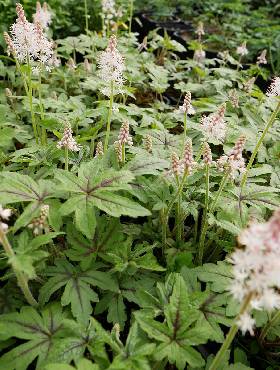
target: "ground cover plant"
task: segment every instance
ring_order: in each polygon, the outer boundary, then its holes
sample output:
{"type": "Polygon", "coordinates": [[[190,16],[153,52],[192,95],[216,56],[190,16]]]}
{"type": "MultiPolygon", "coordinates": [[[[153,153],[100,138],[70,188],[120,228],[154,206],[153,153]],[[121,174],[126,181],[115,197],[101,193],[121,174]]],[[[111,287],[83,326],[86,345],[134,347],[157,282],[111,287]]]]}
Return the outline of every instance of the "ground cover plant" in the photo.
{"type": "Polygon", "coordinates": [[[206,24],[210,3],[192,24],[191,38],[186,41],[174,39],[166,29],[155,28],[145,33],[144,25],[140,34],[134,31],[139,18],[132,16],[138,5],[132,0],[119,4],[112,1],[92,2],[86,1],[63,8],[57,1],[42,4],[29,1],[12,6],[9,0],[2,5],[3,28],[3,54],[0,61],[0,243],[1,247],[0,324],[0,370],[98,370],[205,369],[214,370],[279,369],[280,323],[280,132],[279,128],[280,86],[273,44],[257,43],[259,35],[250,39],[235,33],[235,26],[240,29],[238,21],[218,34],[208,34],[206,24]],[[81,23],[67,33],[67,22],[78,14],[81,23]],[[230,34],[229,48],[221,46],[230,34]]]}

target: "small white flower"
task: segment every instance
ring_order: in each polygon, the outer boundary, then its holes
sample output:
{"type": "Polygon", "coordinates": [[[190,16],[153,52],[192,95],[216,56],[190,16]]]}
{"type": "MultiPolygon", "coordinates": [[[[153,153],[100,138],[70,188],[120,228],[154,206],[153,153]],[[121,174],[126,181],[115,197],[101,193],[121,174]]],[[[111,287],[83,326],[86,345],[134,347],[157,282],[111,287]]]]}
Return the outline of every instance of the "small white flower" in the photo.
{"type": "Polygon", "coordinates": [[[248,331],[252,337],[254,335],[254,331],[255,321],[248,313],[245,313],[240,316],[237,322],[238,327],[239,327],[243,334],[243,335],[248,331]]]}
{"type": "Polygon", "coordinates": [[[3,231],[4,232],[6,233],[8,230],[8,225],[6,223],[0,222],[0,227],[3,231]]]}
{"type": "Polygon", "coordinates": [[[10,209],[5,209],[1,206],[3,205],[0,205],[0,217],[5,220],[8,220],[10,217],[12,213],[12,210],[10,209]]]}
{"type": "Polygon", "coordinates": [[[4,231],[2,232],[7,232],[8,228],[8,225],[4,222],[1,221],[3,220],[8,220],[10,217],[12,213],[12,210],[10,209],[4,209],[0,203],[0,228],[4,231]]]}

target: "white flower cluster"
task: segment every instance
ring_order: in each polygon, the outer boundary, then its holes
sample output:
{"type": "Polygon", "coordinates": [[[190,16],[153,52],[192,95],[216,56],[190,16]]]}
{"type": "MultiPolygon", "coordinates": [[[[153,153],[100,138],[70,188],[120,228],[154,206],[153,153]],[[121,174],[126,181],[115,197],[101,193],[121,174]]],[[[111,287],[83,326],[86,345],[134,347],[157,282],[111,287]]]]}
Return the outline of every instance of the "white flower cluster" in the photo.
{"type": "Polygon", "coordinates": [[[212,152],[210,147],[208,143],[206,142],[204,142],[202,149],[203,160],[204,164],[210,166],[213,162],[212,156],[212,152]]]}
{"type": "Polygon", "coordinates": [[[34,235],[40,235],[45,229],[45,232],[48,231],[48,221],[47,223],[49,212],[49,205],[42,205],[40,211],[40,213],[39,217],[36,218],[32,220],[32,221],[28,226],[28,228],[32,229],[34,235]]]}
{"type": "Polygon", "coordinates": [[[47,29],[51,23],[51,14],[49,10],[48,11],[48,6],[46,2],[43,3],[43,8],[41,5],[39,1],[37,1],[36,6],[36,12],[33,16],[33,19],[34,23],[39,23],[43,29],[47,29]]]}
{"type": "Polygon", "coordinates": [[[197,164],[194,160],[193,158],[192,141],[188,140],[185,146],[184,151],[183,158],[180,160],[178,156],[175,152],[172,153],[171,158],[171,167],[169,171],[166,173],[169,175],[179,176],[185,173],[190,174],[191,174],[193,169],[197,164]]]}
{"type": "Polygon", "coordinates": [[[257,65],[266,64],[267,64],[266,53],[267,55],[267,51],[265,48],[257,58],[257,65]]]}
{"type": "Polygon", "coordinates": [[[228,94],[228,97],[230,102],[232,106],[232,107],[237,108],[239,107],[239,97],[236,89],[231,89],[228,94]]]}
{"type": "Polygon", "coordinates": [[[246,45],[246,41],[245,41],[241,44],[243,45],[238,46],[236,50],[236,53],[241,56],[243,56],[247,55],[249,51],[248,50],[246,45]]]}
{"type": "Polygon", "coordinates": [[[129,132],[129,122],[127,121],[123,123],[120,129],[118,137],[118,140],[114,142],[114,145],[117,156],[119,161],[122,161],[122,149],[125,144],[126,144],[129,146],[133,146],[133,141],[132,137],[129,132]]]}
{"type": "Polygon", "coordinates": [[[53,55],[53,43],[49,41],[43,32],[41,24],[37,22],[35,24],[28,22],[25,16],[24,10],[21,4],[17,4],[16,9],[18,17],[15,23],[11,27],[11,38],[6,32],[4,36],[8,46],[8,53],[12,52],[17,59],[21,63],[32,63],[37,61],[43,64],[49,70],[52,63],[51,62],[53,55]]]}
{"type": "Polygon", "coordinates": [[[129,146],[131,146],[133,145],[133,141],[132,137],[129,132],[129,122],[127,121],[123,123],[120,129],[118,137],[118,141],[121,145],[126,144],[129,146]]]}
{"type": "Polygon", "coordinates": [[[241,173],[245,171],[245,161],[243,157],[242,158],[242,153],[246,141],[246,137],[242,134],[235,144],[234,148],[232,150],[228,155],[224,155],[220,157],[217,161],[217,168],[221,171],[228,171],[230,178],[233,179],[235,178],[237,173],[239,172],[241,173]]]}
{"type": "Polygon", "coordinates": [[[0,228],[5,232],[7,232],[8,229],[8,225],[4,222],[2,221],[7,221],[9,219],[12,213],[12,210],[10,209],[4,209],[0,203],[0,228]]]}
{"type": "Polygon", "coordinates": [[[201,48],[196,50],[195,51],[193,56],[193,60],[197,62],[198,64],[203,65],[204,61],[206,57],[206,52],[201,48]]]}
{"type": "Polygon", "coordinates": [[[102,157],[104,155],[104,151],[103,144],[100,140],[97,144],[96,148],[95,157],[95,158],[100,157],[102,157]]]}
{"type": "Polygon", "coordinates": [[[239,242],[243,245],[245,245],[245,249],[238,249],[232,254],[229,260],[233,265],[233,271],[234,279],[229,289],[232,294],[239,302],[243,302],[251,294],[250,308],[239,317],[238,324],[244,334],[248,330],[252,336],[255,321],[250,314],[251,309],[264,310],[269,311],[280,308],[280,293],[279,295],[280,284],[280,208],[273,215],[267,223],[253,223],[247,229],[243,231],[239,237],[239,242]]]}
{"type": "Polygon", "coordinates": [[[179,107],[179,111],[184,113],[192,115],[195,114],[195,111],[191,103],[191,92],[188,91],[185,96],[184,100],[183,105],[179,107]]]}
{"type": "Polygon", "coordinates": [[[80,144],[79,146],[74,138],[73,139],[72,132],[73,132],[71,126],[69,122],[66,122],[64,126],[64,131],[62,139],[57,143],[57,148],[68,148],[68,150],[77,152],[78,151],[81,149],[80,144]]]}
{"type": "Polygon", "coordinates": [[[222,104],[218,109],[217,111],[213,113],[208,116],[203,116],[201,119],[201,127],[207,139],[211,139],[223,141],[225,139],[226,131],[226,124],[224,118],[226,108],[226,104],[222,104]]]}
{"type": "Polygon", "coordinates": [[[104,31],[111,28],[115,22],[114,23],[114,19],[117,15],[115,0],[102,0],[101,4],[102,6],[102,11],[101,15],[104,21],[104,31]]]}
{"type": "Polygon", "coordinates": [[[275,77],[267,90],[266,95],[270,97],[273,96],[280,96],[280,77],[275,77]]]}
{"type": "Polygon", "coordinates": [[[106,96],[110,97],[111,91],[113,86],[113,94],[115,95],[123,92],[123,89],[122,89],[124,81],[123,76],[123,72],[125,68],[124,64],[124,60],[122,56],[117,49],[117,41],[116,36],[112,35],[109,41],[108,46],[105,51],[101,52],[99,59],[100,77],[105,83],[105,87],[102,88],[101,91],[106,96]]]}

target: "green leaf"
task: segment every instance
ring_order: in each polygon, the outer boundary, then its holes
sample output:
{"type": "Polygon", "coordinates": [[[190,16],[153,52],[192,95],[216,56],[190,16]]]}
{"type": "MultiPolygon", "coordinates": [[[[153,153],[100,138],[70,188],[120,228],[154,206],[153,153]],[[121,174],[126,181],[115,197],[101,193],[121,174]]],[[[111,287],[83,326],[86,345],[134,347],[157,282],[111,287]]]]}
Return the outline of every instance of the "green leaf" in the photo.
{"type": "Polygon", "coordinates": [[[64,313],[63,313],[59,304],[54,304],[42,310],[42,313],[39,313],[34,309],[30,307],[23,307],[19,313],[13,313],[0,316],[0,323],[5,323],[5,330],[9,337],[16,337],[21,339],[21,343],[8,352],[3,355],[0,359],[0,368],[7,370],[26,370],[29,365],[37,358],[37,369],[42,368],[42,365],[47,362],[52,358],[56,346],[63,341],[63,330],[62,321],[68,316],[64,313]],[[22,340],[26,341],[22,344],[22,340]]]}
{"type": "Polygon", "coordinates": [[[171,274],[168,278],[164,286],[158,283],[158,288],[163,307],[161,312],[154,311],[156,315],[164,313],[164,319],[155,320],[148,316],[144,310],[135,313],[136,320],[149,337],[161,343],[156,348],[154,352],[154,357],[157,361],[161,361],[166,358],[172,364],[176,364],[177,368],[183,370],[187,363],[194,367],[203,366],[204,360],[198,351],[193,348],[193,346],[205,343],[213,336],[213,329],[201,314],[199,310],[199,300],[190,296],[185,282],[182,276],[178,274],[171,274]]]}
{"type": "Polygon", "coordinates": [[[39,297],[40,302],[43,304],[48,301],[51,295],[59,289],[65,286],[64,292],[61,298],[61,302],[63,306],[70,304],[72,312],[79,322],[87,324],[92,310],[91,301],[98,302],[98,295],[92,290],[91,285],[100,287],[101,289],[108,290],[117,291],[117,286],[115,282],[108,273],[92,270],[82,271],[79,267],[75,267],[65,260],[58,260],[55,267],[50,267],[45,274],[50,277],[43,287],[41,289],[39,297]]]}
{"type": "Polygon", "coordinates": [[[59,235],[65,234],[61,232],[51,232],[46,234],[37,236],[33,239],[31,241],[29,245],[29,249],[34,251],[34,250],[43,245],[47,244],[51,242],[53,238],[55,238],[59,235]]]}
{"type": "Polygon", "coordinates": [[[218,261],[217,264],[209,263],[197,268],[198,276],[199,280],[211,283],[211,289],[215,292],[221,293],[227,290],[231,283],[232,277],[231,266],[227,263],[223,261],[218,261]]]}
{"type": "Polygon", "coordinates": [[[148,174],[153,175],[158,175],[160,171],[162,171],[170,166],[169,162],[166,160],[152,156],[146,153],[144,154],[138,155],[126,165],[125,169],[126,168],[132,172],[135,176],[146,175],[148,174]]]}
{"type": "Polygon", "coordinates": [[[52,181],[40,180],[37,183],[29,176],[18,173],[12,172],[2,172],[0,176],[4,177],[4,181],[1,181],[0,198],[0,202],[3,204],[19,202],[23,201],[36,201],[41,203],[51,195],[53,190],[53,185],[52,181]]]}
{"type": "Polygon", "coordinates": [[[102,166],[102,161],[93,160],[80,166],[78,176],[66,171],[57,171],[56,176],[60,183],[58,190],[66,192],[72,192],[73,194],[61,207],[60,212],[63,216],[75,211],[76,224],[79,230],[83,232],[88,238],[92,238],[94,234],[95,224],[96,223],[94,215],[93,208],[96,207],[112,216],[117,217],[124,215],[134,217],[150,215],[150,212],[139,204],[122,195],[114,193],[119,190],[130,190],[130,183],[134,178],[131,172],[123,170],[119,171],[112,169],[104,169],[102,166]]]}
{"type": "Polygon", "coordinates": [[[95,232],[96,224],[95,212],[93,204],[86,199],[88,198],[84,198],[79,202],[78,206],[75,210],[75,222],[77,227],[87,238],[92,239],[93,237],[95,232]]]}
{"type": "Polygon", "coordinates": [[[120,217],[121,215],[125,215],[133,217],[144,216],[148,216],[151,214],[149,210],[146,209],[137,203],[129,199],[119,195],[113,194],[109,192],[101,191],[103,192],[97,192],[92,195],[92,201],[95,206],[114,217],[120,217]]]}

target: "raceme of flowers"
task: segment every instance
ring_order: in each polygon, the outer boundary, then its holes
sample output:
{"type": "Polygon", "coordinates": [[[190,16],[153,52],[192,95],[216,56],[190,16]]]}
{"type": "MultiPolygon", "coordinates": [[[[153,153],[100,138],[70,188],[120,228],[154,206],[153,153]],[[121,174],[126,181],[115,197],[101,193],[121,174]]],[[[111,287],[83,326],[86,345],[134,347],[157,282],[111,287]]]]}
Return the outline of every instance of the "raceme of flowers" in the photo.
{"type": "Polygon", "coordinates": [[[120,7],[117,11],[115,0],[103,0],[101,1],[102,9],[101,16],[103,19],[103,35],[104,33],[105,35],[108,30],[114,30],[115,32],[117,25],[115,19],[122,16],[122,11],[120,7]]]}
{"type": "Polygon", "coordinates": [[[228,155],[224,155],[220,157],[217,161],[217,166],[220,171],[227,171],[231,179],[235,178],[238,172],[242,173],[243,172],[245,171],[245,161],[243,157],[242,158],[242,153],[246,141],[246,137],[242,134],[239,139],[237,141],[234,147],[228,155]]]}
{"type": "Polygon", "coordinates": [[[123,56],[122,56],[117,49],[117,40],[115,35],[111,35],[108,45],[105,51],[101,52],[99,59],[100,77],[103,81],[105,86],[100,90],[103,94],[109,97],[113,92],[113,95],[119,94],[123,92],[123,86],[124,82],[123,73],[125,68],[123,56]]]}
{"type": "Polygon", "coordinates": [[[50,70],[52,64],[53,50],[53,42],[49,41],[43,31],[41,24],[40,22],[32,23],[28,22],[25,16],[24,10],[21,4],[17,4],[16,8],[17,16],[16,22],[11,27],[11,38],[6,32],[4,35],[8,48],[8,53],[12,53],[20,63],[31,63],[36,61],[46,66],[46,70],[50,70]]]}
{"type": "Polygon", "coordinates": [[[193,158],[192,141],[188,140],[185,145],[183,156],[184,157],[180,160],[178,155],[174,151],[171,155],[171,167],[169,171],[168,170],[167,175],[174,175],[175,177],[179,176],[183,174],[187,174],[187,175],[191,174],[193,170],[196,165],[196,163],[193,158]]]}
{"type": "Polygon", "coordinates": [[[73,132],[71,126],[69,122],[66,122],[64,126],[64,130],[62,139],[57,143],[57,147],[60,148],[67,148],[68,150],[76,152],[80,150],[81,147],[77,144],[76,140],[73,138],[72,134],[73,132]]]}
{"type": "Polygon", "coordinates": [[[244,56],[248,54],[249,52],[246,45],[246,41],[244,41],[241,46],[238,46],[236,50],[236,53],[241,56],[244,56]]]}
{"type": "Polygon", "coordinates": [[[114,142],[115,150],[119,161],[123,160],[122,159],[122,153],[123,147],[126,143],[128,146],[132,146],[133,145],[133,141],[132,137],[129,132],[129,122],[127,121],[125,121],[122,125],[119,132],[118,139],[118,140],[114,142]]]}
{"type": "Polygon", "coordinates": [[[48,231],[48,223],[47,221],[49,213],[49,205],[42,205],[40,211],[40,213],[39,217],[36,218],[32,220],[32,221],[28,226],[29,228],[33,230],[33,234],[35,235],[39,235],[42,234],[43,231],[48,231]]]}
{"type": "Polygon", "coordinates": [[[103,144],[101,141],[99,141],[96,146],[95,157],[95,158],[100,157],[104,155],[104,151],[103,144]]]}
{"type": "Polygon", "coordinates": [[[265,48],[257,58],[257,63],[255,64],[259,65],[263,64],[267,64],[266,53],[267,55],[267,51],[265,48]]]}
{"type": "Polygon", "coordinates": [[[184,99],[183,105],[179,107],[179,111],[184,113],[192,115],[195,114],[195,111],[191,103],[191,92],[187,92],[184,99]]]}
{"type": "Polygon", "coordinates": [[[208,139],[224,141],[226,133],[226,123],[224,119],[225,112],[226,108],[226,104],[222,104],[218,109],[217,111],[213,113],[208,116],[203,116],[201,119],[201,128],[206,138],[208,139]]]}
{"type": "Polygon", "coordinates": [[[233,264],[233,273],[234,279],[229,289],[234,298],[241,302],[250,295],[251,299],[249,309],[240,316],[237,323],[244,334],[248,330],[252,336],[254,332],[255,321],[250,314],[251,309],[262,310],[262,309],[270,311],[280,308],[280,293],[279,295],[280,284],[280,209],[277,209],[267,223],[253,223],[239,235],[239,243],[245,246],[245,248],[236,250],[228,260],[233,264]]]}
{"type": "Polygon", "coordinates": [[[34,23],[39,23],[43,29],[47,29],[51,23],[51,14],[49,10],[48,11],[48,6],[46,2],[43,3],[43,6],[40,5],[42,4],[38,1],[37,0],[36,7],[36,12],[33,16],[33,19],[34,23]]]}

